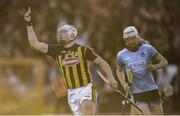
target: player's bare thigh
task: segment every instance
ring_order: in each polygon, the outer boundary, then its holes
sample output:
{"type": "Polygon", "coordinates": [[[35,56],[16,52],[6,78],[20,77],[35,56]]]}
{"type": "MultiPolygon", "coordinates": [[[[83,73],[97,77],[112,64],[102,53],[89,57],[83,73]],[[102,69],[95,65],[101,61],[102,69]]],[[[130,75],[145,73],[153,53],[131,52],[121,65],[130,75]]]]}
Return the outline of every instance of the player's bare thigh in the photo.
{"type": "Polygon", "coordinates": [[[83,100],[83,102],[82,102],[80,107],[80,111],[82,115],[93,115],[95,112],[95,103],[91,100],[83,100]]]}

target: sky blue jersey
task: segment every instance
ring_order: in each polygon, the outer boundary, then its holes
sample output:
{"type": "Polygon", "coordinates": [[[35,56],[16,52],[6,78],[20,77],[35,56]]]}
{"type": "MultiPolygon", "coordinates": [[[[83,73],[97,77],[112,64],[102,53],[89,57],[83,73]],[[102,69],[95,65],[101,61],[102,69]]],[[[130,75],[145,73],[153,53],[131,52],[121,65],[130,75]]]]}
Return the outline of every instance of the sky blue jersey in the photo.
{"type": "Polygon", "coordinates": [[[157,50],[152,46],[148,44],[142,44],[136,52],[132,52],[125,48],[118,53],[117,56],[117,60],[118,64],[123,64],[127,70],[129,67],[133,73],[133,77],[131,91],[133,93],[139,93],[156,89],[158,88],[154,79],[152,73],[147,71],[147,65],[151,63],[152,58],[159,54],[157,50]]]}

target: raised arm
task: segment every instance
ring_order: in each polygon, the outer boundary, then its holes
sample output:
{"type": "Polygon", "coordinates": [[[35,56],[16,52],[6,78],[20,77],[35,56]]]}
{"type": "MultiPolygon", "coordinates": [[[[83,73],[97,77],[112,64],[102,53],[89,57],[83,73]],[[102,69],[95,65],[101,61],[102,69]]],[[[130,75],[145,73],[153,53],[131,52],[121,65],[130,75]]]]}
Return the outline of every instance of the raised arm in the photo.
{"type": "Polygon", "coordinates": [[[117,82],[114,77],[112,73],[112,71],[108,63],[99,56],[92,62],[95,64],[99,66],[104,75],[107,80],[113,87],[117,89],[118,85],[117,82]]]}
{"type": "Polygon", "coordinates": [[[26,21],[27,25],[27,30],[28,40],[30,44],[31,47],[41,52],[46,53],[48,52],[48,44],[41,42],[40,43],[35,33],[32,25],[31,14],[31,8],[29,7],[27,12],[26,12],[24,16],[24,20],[26,21]]]}

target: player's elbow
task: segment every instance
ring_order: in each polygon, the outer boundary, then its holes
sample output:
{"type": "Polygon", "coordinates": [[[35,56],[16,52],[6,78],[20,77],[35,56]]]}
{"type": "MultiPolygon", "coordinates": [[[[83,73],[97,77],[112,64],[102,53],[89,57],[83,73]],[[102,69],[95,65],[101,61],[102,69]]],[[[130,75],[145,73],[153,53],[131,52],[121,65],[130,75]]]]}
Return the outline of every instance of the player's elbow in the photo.
{"type": "Polygon", "coordinates": [[[164,63],[165,67],[168,65],[168,61],[165,59],[164,58],[164,63]]]}
{"type": "Polygon", "coordinates": [[[103,68],[105,67],[109,67],[109,65],[107,61],[103,60],[102,59],[99,65],[100,66],[103,68]]]}
{"type": "Polygon", "coordinates": [[[162,67],[166,67],[168,64],[168,62],[164,57],[161,61],[162,67]]]}
{"type": "Polygon", "coordinates": [[[100,59],[97,64],[100,68],[101,66],[101,69],[105,69],[109,67],[109,64],[107,63],[108,62],[103,59],[100,59]]]}
{"type": "Polygon", "coordinates": [[[30,42],[30,47],[34,49],[37,49],[38,48],[38,44],[35,42],[30,42]]]}
{"type": "Polygon", "coordinates": [[[30,42],[30,47],[34,49],[36,48],[36,47],[35,43],[30,42]]]}

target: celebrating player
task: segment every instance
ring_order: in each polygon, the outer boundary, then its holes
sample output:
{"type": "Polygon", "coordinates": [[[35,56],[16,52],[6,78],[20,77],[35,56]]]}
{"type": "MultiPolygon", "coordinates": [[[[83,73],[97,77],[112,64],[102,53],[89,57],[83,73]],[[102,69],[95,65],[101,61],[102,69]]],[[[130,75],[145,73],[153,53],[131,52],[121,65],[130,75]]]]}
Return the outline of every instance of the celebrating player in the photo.
{"type": "Polygon", "coordinates": [[[60,71],[61,71],[66,86],[68,90],[68,102],[69,104],[71,109],[75,115],[86,114],[93,114],[95,113],[95,109],[96,95],[95,88],[92,80],[92,76],[90,70],[90,64],[91,62],[98,65],[101,69],[101,70],[105,75],[106,79],[116,88],[117,88],[117,83],[115,80],[111,70],[110,67],[107,62],[102,59],[98,54],[94,52],[94,50],[86,46],[79,45],[75,43],[76,37],[78,32],[77,32],[76,28],[70,25],[64,25],[60,27],[58,27],[57,32],[57,45],[49,45],[43,42],[38,41],[32,25],[31,16],[31,8],[29,7],[28,11],[25,13],[24,18],[27,24],[27,29],[28,39],[31,46],[32,47],[41,52],[49,55],[53,57],[56,61],[60,71]]]}
{"type": "MultiPolygon", "coordinates": [[[[119,79],[123,87],[127,92],[129,91],[132,93],[134,100],[136,104],[146,115],[150,115],[154,114],[158,115],[163,114],[162,104],[160,98],[159,91],[158,93],[158,88],[153,77],[152,72],[160,68],[161,68],[165,67],[168,63],[166,59],[152,46],[148,44],[144,43],[141,42],[142,39],[140,37],[135,27],[134,26],[130,26],[126,28],[125,28],[123,32],[123,37],[126,47],[117,54],[117,61],[118,63],[116,72],[119,79]],[[131,89],[125,79],[123,68],[132,72],[133,77],[131,85],[131,89]],[[153,58],[159,62],[156,64],[152,64],[152,63],[153,58]]],[[[133,114],[136,112],[132,112],[133,114]]]]}

